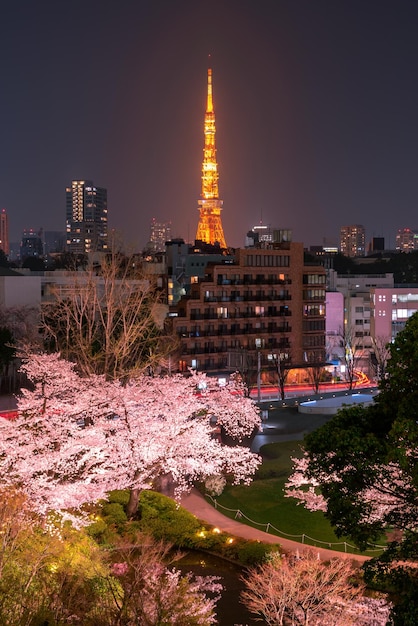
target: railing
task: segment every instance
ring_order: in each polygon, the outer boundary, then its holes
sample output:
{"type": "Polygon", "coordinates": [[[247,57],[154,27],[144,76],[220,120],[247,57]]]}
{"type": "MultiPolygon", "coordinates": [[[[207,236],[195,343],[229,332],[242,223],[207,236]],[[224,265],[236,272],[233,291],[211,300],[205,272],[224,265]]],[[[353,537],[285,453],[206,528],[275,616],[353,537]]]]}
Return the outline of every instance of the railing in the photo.
{"type": "MultiPolygon", "coordinates": [[[[249,295],[244,293],[237,295],[232,295],[232,294],[225,296],[226,295],[218,296],[212,295],[203,297],[203,302],[212,302],[216,303],[225,302],[244,302],[251,301],[264,302],[287,301],[292,299],[291,295],[287,293],[283,294],[268,294],[264,293],[258,294],[253,294],[249,295]]],[[[197,300],[201,296],[193,298],[193,295],[192,298],[197,300]]]]}
{"type": "MultiPolygon", "coordinates": [[[[316,547],[321,547],[333,550],[348,552],[356,553],[360,552],[357,547],[346,542],[326,542],[313,538],[306,534],[290,534],[280,530],[270,523],[261,523],[251,519],[238,509],[232,509],[225,507],[217,502],[217,500],[208,494],[205,494],[207,498],[211,500],[216,509],[221,509],[229,513],[233,513],[236,520],[245,520],[244,523],[248,522],[251,525],[258,527],[265,532],[271,534],[281,536],[298,542],[316,547]]],[[[371,548],[367,548],[367,552],[380,552],[386,548],[383,545],[371,544],[371,548]]]]}
{"type": "MultiPolygon", "coordinates": [[[[264,318],[268,318],[287,317],[292,315],[292,312],[288,310],[280,311],[279,309],[267,310],[262,314],[258,315],[254,312],[238,311],[229,311],[227,316],[213,312],[209,313],[190,313],[190,320],[220,320],[243,319],[252,319],[256,320],[264,318]]],[[[186,318],[186,312],[179,312],[178,318],[186,318]]],[[[320,317],[317,319],[324,319],[320,317]]]]}

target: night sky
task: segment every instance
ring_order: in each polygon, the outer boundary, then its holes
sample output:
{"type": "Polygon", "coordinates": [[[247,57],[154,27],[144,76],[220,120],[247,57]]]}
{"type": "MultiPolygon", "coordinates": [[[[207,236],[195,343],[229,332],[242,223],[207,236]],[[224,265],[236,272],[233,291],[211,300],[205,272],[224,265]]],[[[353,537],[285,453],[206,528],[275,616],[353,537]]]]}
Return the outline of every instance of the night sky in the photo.
{"type": "Polygon", "coordinates": [[[366,226],[366,238],[385,236],[386,247],[394,247],[396,230],[402,227],[418,228],[418,2],[414,0],[74,0],[3,0],[0,21],[0,207],[8,210],[11,241],[18,241],[24,228],[59,230],[65,229],[65,188],[74,179],[89,179],[108,189],[109,226],[121,232],[126,243],[139,250],[148,241],[150,220],[172,221],[172,235],[194,241],[198,219],[208,56],[211,60],[216,118],[220,197],[224,200],[223,223],[228,246],[243,246],[246,232],[259,222],[293,230],[293,239],[307,245],[338,244],[340,226],[357,222],[366,226]]]}

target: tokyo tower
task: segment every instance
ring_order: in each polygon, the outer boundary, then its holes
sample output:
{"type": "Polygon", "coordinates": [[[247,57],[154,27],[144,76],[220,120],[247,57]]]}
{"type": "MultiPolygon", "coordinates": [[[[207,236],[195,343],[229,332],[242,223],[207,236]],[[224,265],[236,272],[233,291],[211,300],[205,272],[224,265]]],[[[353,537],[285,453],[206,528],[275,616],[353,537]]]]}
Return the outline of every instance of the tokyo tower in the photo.
{"type": "Polygon", "coordinates": [[[215,120],[215,115],[213,106],[212,87],[212,70],[208,69],[207,103],[204,124],[204,147],[203,151],[204,155],[202,167],[202,183],[201,198],[198,202],[199,206],[200,216],[197,229],[196,240],[211,244],[219,244],[221,248],[226,249],[226,244],[221,219],[221,213],[223,201],[219,199],[218,184],[218,168],[216,157],[215,137],[216,133],[215,120]]]}

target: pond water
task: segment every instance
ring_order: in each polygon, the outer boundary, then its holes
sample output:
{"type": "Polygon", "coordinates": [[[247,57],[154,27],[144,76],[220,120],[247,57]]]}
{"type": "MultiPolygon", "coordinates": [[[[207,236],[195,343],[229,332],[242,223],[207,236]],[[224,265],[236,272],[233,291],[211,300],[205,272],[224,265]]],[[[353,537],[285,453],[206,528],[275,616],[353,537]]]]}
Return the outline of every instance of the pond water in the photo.
{"type": "Polygon", "coordinates": [[[183,573],[192,572],[193,574],[206,576],[213,575],[220,576],[222,584],[224,588],[221,598],[217,605],[217,617],[219,626],[233,626],[238,625],[247,626],[266,625],[265,621],[256,620],[239,600],[240,593],[244,588],[244,584],[240,580],[240,576],[245,573],[245,569],[212,555],[195,551],[189,551],[176,565],[183,573]]]}

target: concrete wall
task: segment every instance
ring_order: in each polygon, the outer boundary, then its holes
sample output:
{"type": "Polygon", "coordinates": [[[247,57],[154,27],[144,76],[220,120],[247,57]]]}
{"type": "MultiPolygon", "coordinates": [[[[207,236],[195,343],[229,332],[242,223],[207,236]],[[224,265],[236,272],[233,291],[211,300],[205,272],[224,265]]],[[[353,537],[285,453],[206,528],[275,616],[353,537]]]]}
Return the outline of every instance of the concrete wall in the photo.
{"type": "Polygon", "coordinates": [[[22,307],[36,307],[40,305],[41,299],[41,276],[0,276],[0,306],[5,308],[22,307]]]}

